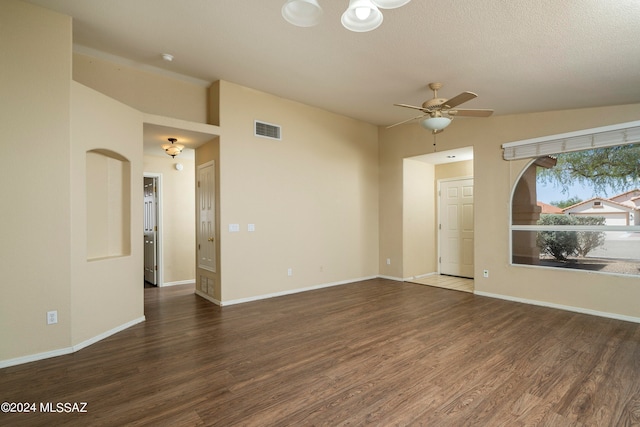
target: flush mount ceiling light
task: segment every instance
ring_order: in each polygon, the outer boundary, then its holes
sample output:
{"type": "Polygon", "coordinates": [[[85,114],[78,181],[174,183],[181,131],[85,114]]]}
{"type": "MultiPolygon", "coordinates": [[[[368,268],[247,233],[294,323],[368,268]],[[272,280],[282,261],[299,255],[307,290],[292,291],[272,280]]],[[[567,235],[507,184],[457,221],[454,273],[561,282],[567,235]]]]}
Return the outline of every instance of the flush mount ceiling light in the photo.
{"type": "MultiPolygon", "coordinates": [[[[364,32],[374,30],[382,24],[383,16],[378,8],[387,9],[397,8],[409,3],[410,0],[350,0],[348,8],[342,15],[341,20],[344,27],[355,32],[364,32]]],[[[294,25],[302,27],[309,27],[318,24],[323,13],[322,9],[317,0],[287,0],[282,9],[282,14],[285,20],[294,25]]]]}
{"type": "Polygon", "coordinates": [[[178,140],[175,138],[168,138],[168,141],[170,141],[170,144],[164,144],[160,147],[165,150],[165,152],[173,158],[181,153],[184,148],[184,145],[180,144],[176,144],[174,143],[178,140]]]}

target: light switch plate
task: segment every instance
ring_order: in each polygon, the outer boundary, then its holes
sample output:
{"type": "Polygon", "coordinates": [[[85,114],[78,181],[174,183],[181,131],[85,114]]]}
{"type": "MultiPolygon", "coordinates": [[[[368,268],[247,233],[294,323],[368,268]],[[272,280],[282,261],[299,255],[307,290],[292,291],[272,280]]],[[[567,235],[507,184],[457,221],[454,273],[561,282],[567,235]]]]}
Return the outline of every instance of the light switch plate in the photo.
{"type": "Polygon", "coordinates": [[[254,232],[255,230],[255,224],[248,224],[247,228],[248,232],[254,232]]]}
{"type": "Polygon", "coordinates": [[[229,232],[239,232],[240,230],[240,225],[238,224],[229,224],[229,232]]]}

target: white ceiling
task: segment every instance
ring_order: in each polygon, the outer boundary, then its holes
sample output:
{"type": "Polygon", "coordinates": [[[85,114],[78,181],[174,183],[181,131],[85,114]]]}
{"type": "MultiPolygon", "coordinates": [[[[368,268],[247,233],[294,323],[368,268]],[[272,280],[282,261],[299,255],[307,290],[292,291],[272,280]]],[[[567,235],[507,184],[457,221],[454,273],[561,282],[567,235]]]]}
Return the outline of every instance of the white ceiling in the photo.
{"type": "Polygon", "coordinates": [[[384,22],[377,30],[365,33],[353,33],[341,27],[340,16],[348,4],[347,0],[318,0],[324,10],[323,21],[316,27],[300,28],[287,23],[279,14],[285,0],[28,0],[32,3],[72,16],[74,20],[74,43],[82,48],[118,56],[146,68],[154,67],[207,82],[221,79],[264,91],[378,125],[387,125],[416,116],[415,111],[394,107],[393,103],[420,104],[432,96],[426,84],[436,81],[446,84],[438,95],[450,98],[465,90],[476,92],[480,97],[464,104],[464,108],[493,108],[497,115],[634,103],[640,101],[640,0],[537,0],[462,0],[450,1],[414,0],[399,9],[383,10],[384,22]],[[162,61],[161,53],[171,53],[175,58],[173,62],[162,61]]]}

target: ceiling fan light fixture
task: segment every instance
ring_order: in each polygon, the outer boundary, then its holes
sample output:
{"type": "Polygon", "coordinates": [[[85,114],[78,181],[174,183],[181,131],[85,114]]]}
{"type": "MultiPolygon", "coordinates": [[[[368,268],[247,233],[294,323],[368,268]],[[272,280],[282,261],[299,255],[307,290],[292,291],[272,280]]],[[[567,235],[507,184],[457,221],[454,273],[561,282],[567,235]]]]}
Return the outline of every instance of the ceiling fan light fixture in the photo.
{"type": "Polygon", "coordinates": [[[301,27],[310,27],[318,24],[323,14],[323,10],[322,9],[316,0],[288,0],[283,6],[281,12],[284,19],[294,25],[301,27]]]}
{"type": "Polygon", "coordinates": [[[377,6],[378,8],[387,9],[392,9],[400,7],[405,5],[411,1],[412,0],[371,0],[373,4],[377,6]]]}
{"type": "Polygon", "coordinates": [[[382,24],[383,16],[379,9],[369,0],[350,0],[349,6],[342,16],[341,21],[344,27],[351,31],[358,32],[365,32],[373,30],[377,28],[382,24]]]}
{"type": "Polygon", "coordinates": [[[421,122],[421,126],[427,129],[434,131],[440,131],[444,129],[451,123],[452,119],[445,117],[429,117],[422,121],[421,122]]]}

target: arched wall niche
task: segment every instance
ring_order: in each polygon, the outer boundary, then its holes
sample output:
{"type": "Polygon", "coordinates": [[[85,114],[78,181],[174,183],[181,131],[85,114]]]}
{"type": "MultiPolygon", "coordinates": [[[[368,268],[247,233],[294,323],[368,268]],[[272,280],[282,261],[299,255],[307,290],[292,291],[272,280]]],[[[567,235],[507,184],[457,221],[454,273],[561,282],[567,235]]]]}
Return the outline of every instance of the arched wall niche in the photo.
{"type": "Polygon", "coordinates": [[[87,260],[93,261],[108,258],[127,256],[131,255],[131,164],[127,158],[116,152],[105,149],[94,149],[86,152],[87,247],[87,260]]]}

